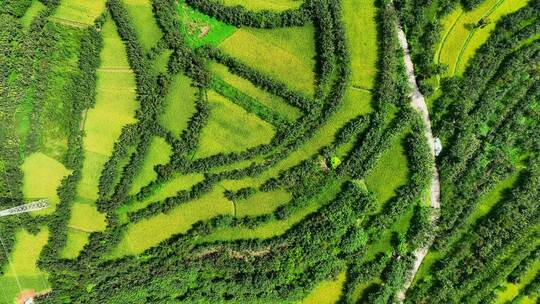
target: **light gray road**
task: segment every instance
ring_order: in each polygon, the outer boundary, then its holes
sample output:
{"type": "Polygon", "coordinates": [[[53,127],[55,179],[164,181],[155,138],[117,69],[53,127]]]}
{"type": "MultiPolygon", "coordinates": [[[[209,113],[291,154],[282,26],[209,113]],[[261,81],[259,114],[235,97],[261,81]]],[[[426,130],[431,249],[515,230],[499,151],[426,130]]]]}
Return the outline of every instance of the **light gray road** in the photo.
{"type": "MultiPolygon", "coordinates": [[[[399,24],[397,28],[398,39],[404,54],[404,61],[406,68],[409,84],[412,90],[410,98],[412,107],[421,114],[426,130],[426,137],[434,160],[435,154],[435,140],[432,133],[428,109],[424,97],[420,91],[417,84],[414,72],[414,68],[409,51],[406,36],[399,24]]],[[[414,251],[415,260],[412,268],[403,287],[397,294],[397,298],[400,303],[405,299],[405,295],[413,280],[433,241],[432,237],[427,245],[414,251]]],[[[435,161],[433,167],[434,172],[432,180],[430,192],[431,221],[433,225],[439,219],[440,211],[440,184],[438,172],[435,161]]]]}

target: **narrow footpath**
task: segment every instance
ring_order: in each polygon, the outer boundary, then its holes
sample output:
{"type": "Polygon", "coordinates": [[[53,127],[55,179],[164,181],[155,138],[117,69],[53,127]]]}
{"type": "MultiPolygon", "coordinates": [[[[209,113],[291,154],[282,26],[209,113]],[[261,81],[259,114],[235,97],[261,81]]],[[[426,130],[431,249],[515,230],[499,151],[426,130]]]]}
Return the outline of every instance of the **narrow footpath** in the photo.
{"type": "MultiPolygon", "coordinates": [[[[426,131],[426,137],[434,160],[435,156],[435,140],[432,133],[428,109],[424,97],[420,91],[417,84],[414,72],[414,67],[410,55],[407,41],[405,33],[398,24],[397,29],[398,39],[404,54],[404,62],[406,67],[408,80],[410,86],[412,90],[411,97],[411,106],[421,114],[426,131]]],[[[402,289],[398,292],[397,297],[398,302],[402,303],[404,301],[406,292],[410,286],[420,266],[433,242],[433,234],[426,246],[417,249],[414,253],[415,259],[414,264],[410,272],[402,289]]],[[[438,170],[435,161],[433,165],[434,171],[430,192],[430,208],[431,214],[430,219],[433,225],[438,221],[440,214],[440,186],[438,170]]]]}

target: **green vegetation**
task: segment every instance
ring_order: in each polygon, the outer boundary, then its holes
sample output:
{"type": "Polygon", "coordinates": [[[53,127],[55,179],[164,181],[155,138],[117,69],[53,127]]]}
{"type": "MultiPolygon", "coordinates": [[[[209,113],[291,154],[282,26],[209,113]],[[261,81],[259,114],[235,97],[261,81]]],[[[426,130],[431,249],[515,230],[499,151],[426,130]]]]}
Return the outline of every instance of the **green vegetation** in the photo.
{"type": "Polygon", "coordinates": [[[403,146],[401,143],[402,138],[398,137],[392,144],[390,148],[382,155],[377,164],[369,174],[365,177],[365,183],[370,191],[374,192],[376,199],[383,204],[385,203],[396,194],[395,190],[402,185],[406,184],[408,175],[407,160],[403,146]]]}
{"type": "Polygon", "coordinates": [[[144,163],[139,173],[133,181],[132,186],[130,193],[133,195],[139,192],[141,188],[157,178],[157,174],[153,168],[158,165],[167,163],[170,159],[172,152],[170,147],[165,140],[159,137],[154,137],[151,142],[149,149],[145,158],[144,163]]]}
{"type": "Polygon", "coordinates": [[[276,111],[280,114],[292,120],[297,119],[300,115],[299,110],[294,107],[287,104],[283,99],[262,90],[257,87],[247,80],[228,71],[227,67],[216,63],[211,63],[209,68],[212,73],[227,83],[233,86],[242,92],[254,98],[262,104],[276,111]]]}
{"type": "Polygon", "coordinates": [[[302,300],[301,304],[331,304],[336,303],[339,299],[341,293],[341,289],[346,279],[346,273],[342,271],[334,280],[320,283],[307,297],[302,300]]]}
{"type": "Polygon", "coordinates": [[[540,104],[539,71],[540,0],[443,0],[345,1],[321,0],[110,0],[104,1],[4,0],[0,8],[0,211],[44,197],[52,203],[49,209],[0,217],[0,303],[10,304],[22,291],[37,292],[36,303],[399,303],[533,303],[538,300],[540,169],[538,125],[540,104]],[[411,92],[412,71],[429,104],[428,115],[414,110],[425,106],[418,91],[411,92]],[[431,135],[441,141],[442,153],[432,156],[431,135]],[[404,29],[409,51],[403,49],[397,30],[404,29]]]}

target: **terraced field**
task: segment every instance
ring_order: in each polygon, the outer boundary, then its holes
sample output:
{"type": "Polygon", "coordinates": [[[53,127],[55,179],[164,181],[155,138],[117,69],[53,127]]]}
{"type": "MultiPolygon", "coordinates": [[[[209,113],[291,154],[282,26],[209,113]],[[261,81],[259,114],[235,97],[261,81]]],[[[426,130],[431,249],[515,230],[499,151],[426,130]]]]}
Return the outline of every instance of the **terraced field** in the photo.
{"type": "Polygon", "coordinates": [[[436,61],[448,66],[447,75],[461,75],[465,70],[467,63],[473,56],[478,48],[485,43],[491,33],[494,29],[497,22],[502,17],[518,10],[527,4],[527,0],[494,0],[490,1],[483,1],[482,4],[470,11],[465,11],[460,6],[452,12],[442,21],[444,26],[442,40],[436,55],[437,57],[436,61]]]}
{"type": "Polygon", "coordinates": [[[58,1],[27,0],[0,4],[0,56],[8,64],[0,66],[0,210],[45,198],[51,206],[39,211],[0,218],[0,304],[33,299],[38,303],[506,303],[532,303],[538,300],[538,223],[539,215],[538,90],[539,28],[539,0],[432,1],[402,0],[389,5],[370,0],[256,0],[64,0],[58,1]],[[417,79],[422,92],[432,86],[429,113],[418,113],[415,102],[425,105],[420,91],[410,92],[417,79]],[[413,64],[397,39],[400,26],[405,30],[413,64]],[[443,148],[434,158],[431,132],[443,148]]]}

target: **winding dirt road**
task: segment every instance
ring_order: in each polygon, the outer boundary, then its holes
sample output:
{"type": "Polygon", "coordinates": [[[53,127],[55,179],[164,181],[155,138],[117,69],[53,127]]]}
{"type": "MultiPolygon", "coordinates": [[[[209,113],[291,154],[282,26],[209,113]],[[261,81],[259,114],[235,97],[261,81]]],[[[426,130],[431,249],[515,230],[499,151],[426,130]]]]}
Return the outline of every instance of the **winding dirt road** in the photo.
{"type": "MultiPolygon", "coordinates": [[[[435,140],[432,133],[428,109],[424,97],[420,91],[417,84],[414,72],[414,68],[409,51],[406,36],[399,24],[397,28],[398,39],[404,54],[404,62],[406,67],[409,84],[412,90],[411,97],[411,106],[421,114],[426,131],[426,136],[433,158],[435,157],[435,140]]],[[[419,248],[414,252],[415,260],[412,268],[403,287],[397,294],[397,300],[401,303],[404,301],[407,290],[410,286],[433,241],[433,236],[425,247],[419,248]]],[[[430,194],[430,208],[431,214],[430,219],[433,225],[438,221],[440,214],[440,185],[438,171],[434,162],[434,172],[431,185],[430,194]]]]}

